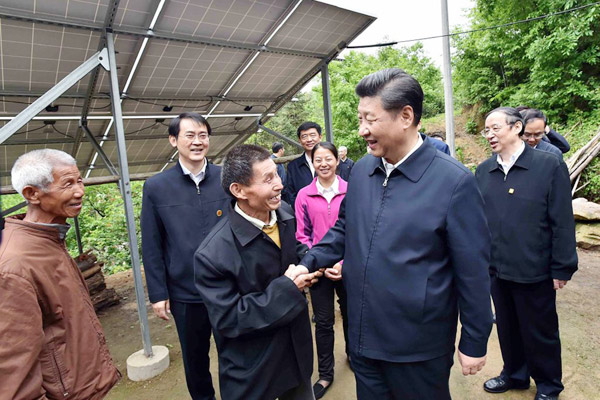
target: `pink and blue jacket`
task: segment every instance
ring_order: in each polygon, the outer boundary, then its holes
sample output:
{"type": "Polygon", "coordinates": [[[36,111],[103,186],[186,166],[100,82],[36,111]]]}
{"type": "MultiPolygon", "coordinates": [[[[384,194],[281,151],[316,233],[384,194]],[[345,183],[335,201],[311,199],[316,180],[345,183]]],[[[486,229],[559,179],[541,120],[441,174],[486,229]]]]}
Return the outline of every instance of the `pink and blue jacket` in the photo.
{"type": "Polygon", "coordinates": [[[319,193],[316,183],[318,178],[314,178],[311,184],[301,189],[298,193],[295,203],[295,211],[297,224],[296,235],[296,239],[310,248],[321,240],[330,228],[334,225],[338,218],[338,214],[341,203],[347,191],[347,182],[342,179],[338,176],[339,185],[338,189],[339,193],[334,196],[330,203],[319,193]]]}

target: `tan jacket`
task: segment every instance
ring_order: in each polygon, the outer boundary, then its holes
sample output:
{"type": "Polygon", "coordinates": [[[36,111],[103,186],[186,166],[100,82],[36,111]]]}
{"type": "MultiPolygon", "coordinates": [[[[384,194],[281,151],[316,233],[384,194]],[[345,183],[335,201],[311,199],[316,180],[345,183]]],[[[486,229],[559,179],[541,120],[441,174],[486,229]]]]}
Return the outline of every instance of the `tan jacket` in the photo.
{"type": "Polygon", "coordinates": [[[69,255],[57,229],[21,221],[24,216],[8,217],[0,246],[0,400],[61,399],[102,399],[121,377],[110,356],[103,331],[92,304],[84,280],[75,263],[69,255]]]}

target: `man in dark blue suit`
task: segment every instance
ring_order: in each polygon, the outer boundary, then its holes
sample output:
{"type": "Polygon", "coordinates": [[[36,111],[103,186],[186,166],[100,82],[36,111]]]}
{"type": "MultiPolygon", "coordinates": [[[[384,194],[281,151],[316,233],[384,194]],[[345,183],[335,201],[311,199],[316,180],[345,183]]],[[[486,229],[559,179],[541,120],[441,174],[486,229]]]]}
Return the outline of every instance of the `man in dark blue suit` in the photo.
{"type": "Polygon", "coordinates": [[[321,126],[314,122],[308,121],[300,125],[297,130],[297,135],[301,145],[304,149],[304,153],[299,157],[288,164],[287,171],[287,181],[284,188],[284,198],[293,208],[295,203],[296,197],[300,189],[310,184],[313,180],[315,176],[315,171],[311,159],[312,150],[317,143],[321,142],[322,134],[321,126]]]}
{"type": "Polygon", "coordinates": [[[423,92],[416,79],[399,69],[386,69],[363,78],[355,89],[358,96],[359,135],[367,142],[371,154],[364,157],[355,164],[337,223],[299,262],[311,272],[326,266],[325,275],[332,280],[342,278],[348,295],[349,341],[351,363],[355,372],[358,398],[362,400],[381,399],[450,399],[448,380],[453,359],[458,315],[462,323],[458,356],[464,375],[476,374],[485,364],[487,342],[492,323],[488,268],[490,251],[490,237],[483,208],[483,202],[472,173],[456,160],[438,151],[418,134],[417,126],[422,112],[423,92]],[[330,267],[340,259],[344,259],[342,273],[330,267]]]}
{"type": "Polygon", "coordinates": [[[171,121],[169,128],[169,143],[179,151],[179,161],[175,166],[148,179],[144,186],[141,217],[142,249],[145,273],[149,297],[155,314],[165,320],[169,320],[169,312],[173,315],[180,340],[187,385],[192,399],[214,399],[214,392],[209,366],[209,351],[211,330],[206,308],[194,284],[193,254],[212,227],[229,211],[228,200],[220,184],[221,167],[208,163],[206,158],[209,148],[211,128],[207,121],[198,113],[183,113],[171,121]]]}
{"type": "Polygon", "coordinates": [[[521,137],[525,143],[534,148],[554,154],[562,160],[562,152],[555,146],[549,142],[542,140],[544,136],[547,126],[547,121],[545,116],[542,111],[535,109],[527,109],[520,111],[520,113],[523,119],[524,131],[521,137]]]}
{"type": "Polygon", "coordinates": [[[485,123],[485,136],[495,154],[477,168],[476,178],[485,202],[485,209],[492,236],[492,245],[490,269],[492,295],[495,307],[498,334],[504,365],[500,375],[484,382],[485,392],[502,393],[512,389],[528,389],[531,377],[537,385],[536,400],[556,400],[563,389],[558,318],[556,311],[556,291],[564,287],[577,269],[577,257],[569,175],[566,165],[557,157],[524,144],[520,137],[523,130],[523,120],[515,108],[501,107],[489,113],[485,123]]]}

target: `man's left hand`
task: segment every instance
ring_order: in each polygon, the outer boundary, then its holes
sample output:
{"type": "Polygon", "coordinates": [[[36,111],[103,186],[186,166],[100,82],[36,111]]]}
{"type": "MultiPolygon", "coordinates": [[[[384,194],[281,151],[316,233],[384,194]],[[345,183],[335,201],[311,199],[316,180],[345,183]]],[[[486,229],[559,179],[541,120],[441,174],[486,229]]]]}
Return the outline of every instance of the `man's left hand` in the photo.
{"type": "Polygon", "coordinates": [[[464,376],[470,375],[474,375],[481,370],[484,366],[486,362],[486,356],[480,357],[471,357],[464,354],[458,350],[458,360],[462,367],[462,372],[464,376]]]}
{"type": "Polygon", "coordinates": [[[569,281],[564,280],[554,279],[553,278],[554,290],[558,290],[563,288],[567,283],[569,281]]]}

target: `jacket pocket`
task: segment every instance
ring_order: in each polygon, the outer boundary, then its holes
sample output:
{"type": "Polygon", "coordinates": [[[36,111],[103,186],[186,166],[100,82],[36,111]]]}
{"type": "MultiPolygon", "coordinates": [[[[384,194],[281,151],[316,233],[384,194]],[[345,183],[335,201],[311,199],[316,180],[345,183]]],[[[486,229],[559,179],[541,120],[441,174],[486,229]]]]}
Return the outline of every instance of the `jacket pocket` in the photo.
{"type": "Polygon", "coordinates": [[[67,373],[63,358],[60,355],[54,343],[50,342],[45,345],[44,346],[40,355],[40,360],[42,369],[43,381],[42,385],[48,394],[50,398],[66,398],[69,394],[69,388],[67,382],[67,373]]]}

